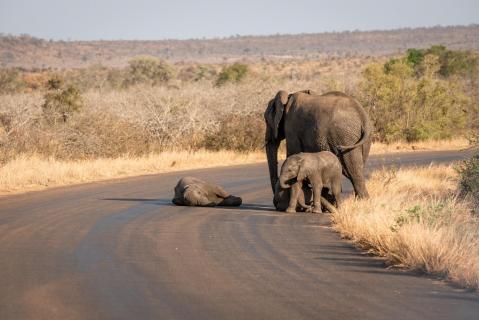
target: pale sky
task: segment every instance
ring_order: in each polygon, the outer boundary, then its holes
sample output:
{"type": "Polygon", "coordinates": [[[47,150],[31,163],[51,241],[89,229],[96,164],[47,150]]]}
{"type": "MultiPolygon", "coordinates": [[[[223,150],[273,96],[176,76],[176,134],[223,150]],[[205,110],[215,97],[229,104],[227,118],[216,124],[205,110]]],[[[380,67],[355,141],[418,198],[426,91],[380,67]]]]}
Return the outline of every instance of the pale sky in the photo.
{"type": "Polygon", "coordinates": [[[48,39],[94,40],[99,39],[175,39],[224,37],[234,35],[257,35],[310,33],[330,31],[388,29],[407,27],[445,25],[465,25],[479,22],[479,0],[330,0],[326,1],[318,0],[241,0],[231,1],[209,0],[156,0],[4,0],[0,0],[0,33],[19,34],[24,33],[37,37],[48,39]]]}

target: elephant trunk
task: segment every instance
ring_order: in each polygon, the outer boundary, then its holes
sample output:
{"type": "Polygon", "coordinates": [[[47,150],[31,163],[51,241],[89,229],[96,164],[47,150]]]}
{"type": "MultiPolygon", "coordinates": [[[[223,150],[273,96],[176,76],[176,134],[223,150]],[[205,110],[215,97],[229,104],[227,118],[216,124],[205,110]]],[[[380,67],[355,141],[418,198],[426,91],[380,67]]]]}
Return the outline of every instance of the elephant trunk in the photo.
{"type": "Polygon", "coordinates": [[[290,188],[291,187],[290,185],[286,183],[287,179],[281,176],[280,175],[279,180],[281,188],[286,189],[290,188]]]}
{"type": "Polygon", "coordinates": [[[279,145],[279,141],[275,139],[270,138],[268,132],[268,128],[267,131],[267,135],[266,133],[267,138],[266,145],[265,145],[268,164],[270,177],[271,186],[274,194],[275,191],[275,187],[276,183],[278,180],[278,163],[277,156],[279,145]]]}

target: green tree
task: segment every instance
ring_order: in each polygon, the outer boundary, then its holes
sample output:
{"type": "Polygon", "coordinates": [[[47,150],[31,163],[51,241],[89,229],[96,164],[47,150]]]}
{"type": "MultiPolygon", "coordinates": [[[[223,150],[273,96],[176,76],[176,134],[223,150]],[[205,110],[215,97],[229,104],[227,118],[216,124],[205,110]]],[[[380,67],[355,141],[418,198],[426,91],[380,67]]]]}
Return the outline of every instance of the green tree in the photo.
{"type": "Polygon", "coordinates": [[[59,77],[54,77],[49,79],[47,85],[47,91],[44,97],[44,102],[42,106],[43,112],[47,119],[56,123],[60,118],[62,122],[66,122],[71,115],[75,112],[78,112],[81,108],[83,104],[82,98],[79,90],[72,85],[66,86],[63,85],[63,81],[59,77]]]}
{"type": "Polygon", "coordinates": [[[229,82],[238,82],[242,80],[247,74],[249,70],[247,65],[239,63],[234,63],[233,65],[225,67],[219,74],[216,83],[217,87],[225,84],[229,82]]]}
{"type": "MultiPolygon", "coordinates": [[[[456,51],[447,49],[444,45],[434,45],[427,49],[409,49],[403,59],[413,67],[420,76],[424,68],[423,63],[426,55],[432,55],[437,57],[439,62],[439,68],[437,71],[442,77],[459,76],[474,76],[477,72],[478,59],[476,55],[467,51],[456,51]]],[[[389,62],[390,64],[392,60],[391,60],[384,65],[386,69],[389,62]]]]}
{"type": "Polygon", "coordinates": [[[157,85],[163,83],[170,81],[175,75],[175,69],[171,65],[164,61],[155,57],[147,56],[141,56],[133,59],[129,61],[128,76],[125,82],[126,85],[143,84],[157,85]]]}
{"type": "Polygon", "coordinates": [[[420,64],[421,64],[424,58],[424,52],[423,50],[413,49],[408,49],[406,58],[407,62],[411,64],[414,68],[415,67],[420,64]]]}

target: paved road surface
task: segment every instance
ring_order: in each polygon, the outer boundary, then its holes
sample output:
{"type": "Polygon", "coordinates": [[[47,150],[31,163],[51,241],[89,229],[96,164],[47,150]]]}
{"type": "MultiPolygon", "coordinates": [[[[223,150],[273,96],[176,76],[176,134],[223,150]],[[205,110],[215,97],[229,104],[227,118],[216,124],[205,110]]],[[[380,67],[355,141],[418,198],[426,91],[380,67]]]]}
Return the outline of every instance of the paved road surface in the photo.
{"type": "MultiPolygon", "coordinates": [[[[243,196],[244,204],[240,209],[176,207],[170,204],[173,186],[184,173],[172,173],[55,189],[23,195],[0,198],[0,319],[436,319],[479,319],[479,295],[456,288],[429,277],[385,268],[382,260],[360,253],[330,230],[327,215],[277,213],[273,211],[266,163],[215,169],[199,170],[187,173],[220,183],[233,193],[243,196]]],[[[462,158],[464,153],[425,152],[372,158],[368,166],[426,164],[432,162],[448,162],[462,158]]]]}

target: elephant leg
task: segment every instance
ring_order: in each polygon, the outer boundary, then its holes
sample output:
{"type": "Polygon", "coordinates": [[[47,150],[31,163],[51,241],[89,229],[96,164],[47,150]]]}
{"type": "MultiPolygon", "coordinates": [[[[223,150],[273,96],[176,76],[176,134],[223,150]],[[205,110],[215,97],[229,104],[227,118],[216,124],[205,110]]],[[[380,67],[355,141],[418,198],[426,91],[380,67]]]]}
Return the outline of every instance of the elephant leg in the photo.
{"type": "Polygon", "coordinates": [[[307,212],[308,212],[311,210],[311,206],[307,205],[305,201],[305,195],[303,189],[301,188],[298,194],[298,204],[300,208],[301,209],[307,212]]]}
{"type": "Polygon", "coordinates": [[[321,204],[321,193],[323,188],[323,184],[322,181],[316,181],[314,182],[313,183],[313,208],[312,212],[315,213],[322,213],[321,204]]]}
{"type": "Polygon", "coordinates": [[[365,182],[364,171],[364,162],[362,156],[362,148],[358,148],[345,152],[342,156],[343,168],[347,173],[346,177],[350,180],[353,186],[355,193],[356,197],[361,198],[368,198],[369,196],[366,186],[365,182]]]}
{"type": "Polygon", "coordinates": [[[240,197],[236,197],[236,196],[231,195],[223,199],[222,200],[222,201],[217,204],[220,206],[239,206],[242,204],[242,200],[240,197]]]}
{"type": "Polygon", "coordinates": [[[301,192],[302,184],[303,183],[297,182],[291,186],[291,188],[290,199],[288,209],[287,207],[286,212],[291,213],[295,213],[296,211],[297,204],[299,195],[299,192],[301,192]]]}
{"type": "MultiPolygon", "coordinates": [[[[325,199],[330,203],[335,203],[335,201],[334,196],[329,193],[329,189],[324,187],[323,188],[321,192],[321,196],[325,199]]],[[[324,208],[324,205],[323,206],[324,208]]]]}
{"type": "Polygon", "coordinates": [[[341,181],[337,181],[332,184],[332,193],[335,199],[335,202],[336,208],[340,208],[339,207],[341,203],[341,181]]]}

